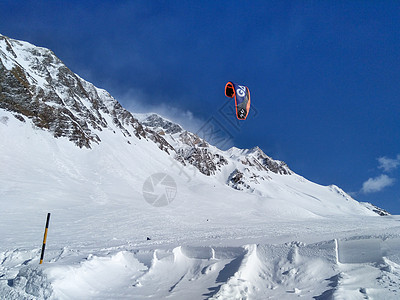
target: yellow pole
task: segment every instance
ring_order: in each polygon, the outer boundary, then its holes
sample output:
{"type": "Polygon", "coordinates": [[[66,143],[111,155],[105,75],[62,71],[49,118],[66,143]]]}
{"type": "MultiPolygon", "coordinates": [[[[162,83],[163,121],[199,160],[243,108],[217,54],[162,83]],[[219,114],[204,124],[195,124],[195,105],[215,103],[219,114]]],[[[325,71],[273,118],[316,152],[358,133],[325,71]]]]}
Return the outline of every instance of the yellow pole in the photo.
{"type": "Polygon", "coordinates": [[[47,219],[46,224],[44,236],[42,248],[40,260],[40,263],[38,264],[42,264],[43,262],[45,248],[46,244],[48,228],[49,227],[50,213],[47,214],[47,219]]]}

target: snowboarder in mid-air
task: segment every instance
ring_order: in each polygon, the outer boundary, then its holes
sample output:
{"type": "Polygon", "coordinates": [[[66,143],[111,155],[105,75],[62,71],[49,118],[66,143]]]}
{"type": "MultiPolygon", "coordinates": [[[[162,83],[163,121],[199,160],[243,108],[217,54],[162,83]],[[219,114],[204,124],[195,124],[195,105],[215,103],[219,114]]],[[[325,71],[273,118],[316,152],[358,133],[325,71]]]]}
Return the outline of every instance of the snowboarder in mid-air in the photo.
{"type": "Polygon", "coordinates": [[[249,89],[245,86],[233,83],[234,82],[228,82],[225,87],[225,95],[230,98],[235,98],[235,101],[236,115],[239,120],[244,120],[247,118],[250,108],[250,94],[249,89]]]}

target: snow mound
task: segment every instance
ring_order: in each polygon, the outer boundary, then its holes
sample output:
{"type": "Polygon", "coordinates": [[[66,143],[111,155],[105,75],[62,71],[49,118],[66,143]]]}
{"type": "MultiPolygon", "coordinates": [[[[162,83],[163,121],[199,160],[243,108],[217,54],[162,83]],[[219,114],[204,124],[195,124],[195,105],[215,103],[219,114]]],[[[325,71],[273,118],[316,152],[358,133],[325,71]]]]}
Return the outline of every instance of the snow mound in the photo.
{"type": "Polygon", "coordinates": [[[133,297],[137,299],[266,299],[270,298],[289,299],[300,297],[307,299],[355,299],[367,297],[371,298],[392,299],[399,297],[400,271],[399,261],[400,247],[400,238],[393,237],[379,238],[375,236],[356,236],[349,238],[307,244],[295,241],[282,244],[250,244],[238,247],[180,246],[173,248],[166,248],[135,250],[104,249],[96,254],[88,254],[83,251],[74,251],[68,248],[50,252],[51,262],[39,266],[35,257],[37,253],[18,250],[2,253],[3,261],[0,266],[2,272],[1,279],[7,275],[7,280],[0,281],[0,293],[8,299],[116,299],[133,297]],[[12,266],[23,265],[14,277],[10,272],[5,275],[4,270],[12,266]],[[360,256],[355,253],[365,253],[360,256]]]}

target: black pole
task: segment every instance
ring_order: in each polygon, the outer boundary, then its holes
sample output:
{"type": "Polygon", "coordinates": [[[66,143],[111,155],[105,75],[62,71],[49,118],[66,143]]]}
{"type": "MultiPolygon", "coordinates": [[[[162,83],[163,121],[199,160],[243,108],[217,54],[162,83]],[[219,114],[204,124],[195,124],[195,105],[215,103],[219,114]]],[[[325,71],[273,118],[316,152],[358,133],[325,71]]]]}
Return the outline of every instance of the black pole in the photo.
{"type": "Polygon", "coordinates": [[[46,243],[47,235],[49,224],[50,217],[50,213],[47,214],[47,219],[46,224],[44,236],[42,248],[40,260],[40,264],[44,263],[43,262],[44,255],[46,243]]]}

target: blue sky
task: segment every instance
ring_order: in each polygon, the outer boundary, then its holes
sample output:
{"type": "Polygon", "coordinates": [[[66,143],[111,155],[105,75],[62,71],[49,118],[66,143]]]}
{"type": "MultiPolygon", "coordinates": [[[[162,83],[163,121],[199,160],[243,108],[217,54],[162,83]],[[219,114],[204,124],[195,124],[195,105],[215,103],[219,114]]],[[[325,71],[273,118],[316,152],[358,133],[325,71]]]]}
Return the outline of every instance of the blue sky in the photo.
{"type": "Polygon", "coordinates": [[[275,159],[283,160],[297,173],[317,183],[325,185],[336,184],[358,200],[371,202],[395,214],[400,214],[400,83],[400,1],[187,1],[0,1],[0,33],[9,37],[28,41],[36,45],[52,49],[73,71],[97,86],[107,90],[128,109],[134,112],[156,111],[200,133],[204,126],[219,126],[226,137],[215,142],[245,148],[258,146],[275,159]],[[228,80],[249,86],[254,109],[246,121],[238,123],[228,117],[232,107],[224,95],[224,86],[228,80]]]}

